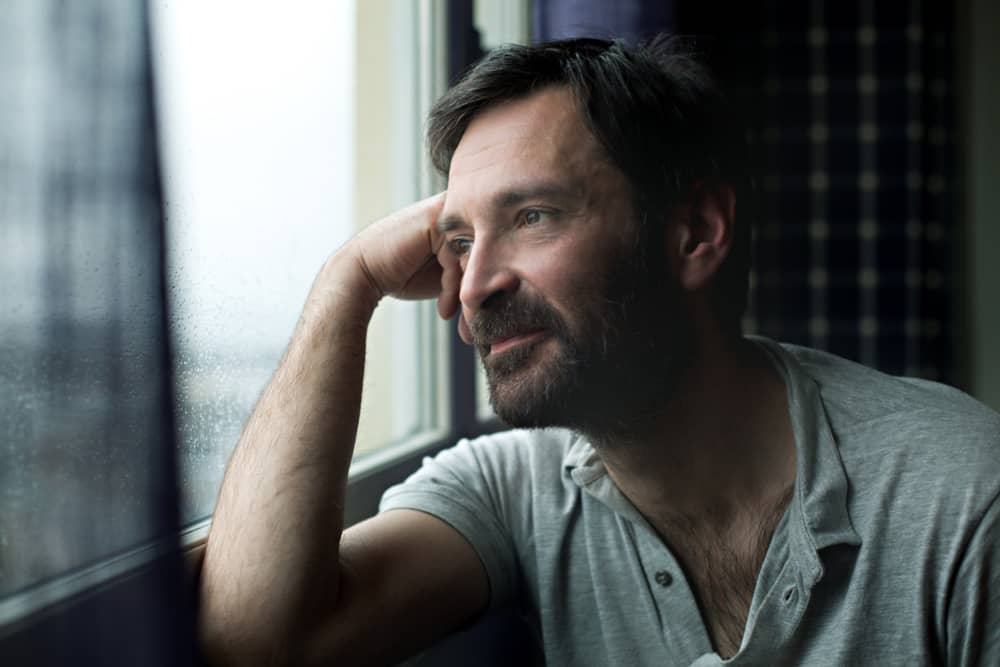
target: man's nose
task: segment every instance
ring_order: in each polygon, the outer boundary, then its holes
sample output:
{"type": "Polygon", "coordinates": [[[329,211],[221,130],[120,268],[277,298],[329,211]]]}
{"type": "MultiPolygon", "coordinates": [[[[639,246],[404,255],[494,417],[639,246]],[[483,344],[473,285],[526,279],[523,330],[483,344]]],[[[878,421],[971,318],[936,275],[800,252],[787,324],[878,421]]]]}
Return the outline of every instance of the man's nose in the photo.
{"type": "Polygon", "coordinates": [[[463,309],[474,312],[478,310],[493,296],[504,293],[513,293],[519,286],[519,278],[510,261],[509,253],[502,245],[488,241],[476,241],[470,250],[467,263],[463,272],[459,296],[463,309]]]}

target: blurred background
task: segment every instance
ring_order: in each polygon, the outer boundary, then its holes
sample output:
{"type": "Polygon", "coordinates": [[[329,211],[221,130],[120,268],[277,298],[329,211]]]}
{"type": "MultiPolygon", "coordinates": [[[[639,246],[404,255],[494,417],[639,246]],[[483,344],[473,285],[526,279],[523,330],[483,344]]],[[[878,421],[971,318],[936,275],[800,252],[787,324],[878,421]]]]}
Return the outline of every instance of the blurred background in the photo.
{"type": "MultiPolygon", "coordinates": [[[[498,44],[586,36],[637,40],[665,31],[688,36],[744,114],[757,170],[759,205],[747,332],[825,349],[886,371],[948,382],[1000,410],[1000,261],[1000,80],[1000,5],[990,0],[719,1],[715,0],[373,0],[197,3],[178,0],[7,0],[0,19],[0,378],[0,654],[29,647],[61,618],[63,637],[89,637],[94,665],[122,652],[123,627],[132,627],[133,663],[177,665],[179,647],[190,639],[189,601],[177,592],[178,550],[205,536],[226,461],[254,402],[280,358],[315,272],[326,257],[364,225],[442,186],[423,156],[422,124],[432,101],[484,52],[498,44]],[[101,603],[85,622],[51,611],[121,582],[116,610],[131,609],[130,626],[101,603]],[[163,563],[155,576],[129,579],[138,568],[163,563]]],[[[386,303],[372,324],[362,419],[352,484],[374,498],[425,452],[494,426],[471,355],[426,304],[386,303]]],[[[374,504],[371,498],[348,509],[360,518],[374,504]]]]}

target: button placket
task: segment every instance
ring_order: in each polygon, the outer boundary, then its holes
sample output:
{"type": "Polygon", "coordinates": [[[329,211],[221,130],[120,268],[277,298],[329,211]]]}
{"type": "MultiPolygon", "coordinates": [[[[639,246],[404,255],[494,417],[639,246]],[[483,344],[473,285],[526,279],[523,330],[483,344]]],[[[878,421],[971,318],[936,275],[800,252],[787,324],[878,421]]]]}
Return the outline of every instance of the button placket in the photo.
{"type": "Polygon", "coordinates": [[[752,609],[745,632],[748,633],[741,652],[751,663],[772,654],[776,648],[788,640],[800,620],[808,599],[808,588],[803,587],[804,581],[793,560],[787,558],[781,565],[773,581],[756,609],[752,609]]]}
{"type": "Polygon", "coordinates": [[[812,581],[799,570],[792,579],[781,588],[780,601],[782,610],[783,622],[788,628],[791,633],[800,623],[811,596],[812,581]]]}
{"type": "Polygon", "coordinates": [[[690,655],[692,660],[710,651],[711,643],[694,596],[688,585],[679,564],[669,549],[653,531],[639,525],[636,531],[638,554],[642,562],[652,598],[658,610],[666,650],[671,655],[690,655]]]}

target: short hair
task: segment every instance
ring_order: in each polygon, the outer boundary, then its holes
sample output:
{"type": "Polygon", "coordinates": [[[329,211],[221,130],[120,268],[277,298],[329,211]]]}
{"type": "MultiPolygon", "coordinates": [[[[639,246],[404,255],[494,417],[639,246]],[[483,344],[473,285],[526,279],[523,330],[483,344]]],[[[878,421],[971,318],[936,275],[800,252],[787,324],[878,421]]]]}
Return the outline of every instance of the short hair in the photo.
{"type": "Polygon", "coordinates": [[[614,166],[624,174],[632,188],[639,221],[663,220],[671,206],[684,202],[698,182],[726,183],[735,189],[739,213],[730,253],[714,279],[712,299],[721,324],[738,328],[747,302],[754,203],[745,130],[716,83],[685,40],[661,35],[639,45],[589,38],[571,39],[532,45],[506,45],[491,51],[442,96],[430,111],[427,138],[432,164],[446,177],[457,146],[472,119],[487,107],[524,97],[549,86],[564,85],[570,88],[586,123],[614,166]]]}

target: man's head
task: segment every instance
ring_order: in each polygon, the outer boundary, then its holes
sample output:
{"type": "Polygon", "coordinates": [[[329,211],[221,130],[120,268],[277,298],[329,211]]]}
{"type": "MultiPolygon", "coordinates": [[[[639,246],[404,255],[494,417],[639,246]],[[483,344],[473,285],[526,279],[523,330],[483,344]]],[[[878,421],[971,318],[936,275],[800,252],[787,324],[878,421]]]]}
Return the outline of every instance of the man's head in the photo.
{"type": "MultiPolygon", "coordinates": [[[[440,100],[430,116],[429,141],[434,164],[450,177],[441,228],[464,264],[461,295],[465,336],[478,342],[490,382],[494,406],[505,420],[522,425],[557,423],[577,425],[580,407],[612,414],[613,397],[623,395],[622,387],[641,388],[661,399],[683,343],[690,335],[685,322],[677,322],[679,289],[665,260],[666,230],[675,217],[688,214],[702,193],[724,185],[740,192],[745,184],[742,136],[726,118],[721,97],[701,67],[664,40],[636,48],[594,40],[575,40],[533,47],[509,46],[491,54],[440,100]]],[[[710,299],[721,328],[736,330],[745,302],[749,228],[739,224],[711,281],[710,299]]]]}

